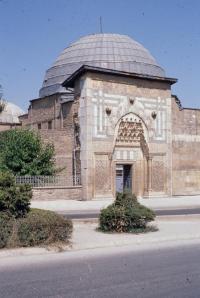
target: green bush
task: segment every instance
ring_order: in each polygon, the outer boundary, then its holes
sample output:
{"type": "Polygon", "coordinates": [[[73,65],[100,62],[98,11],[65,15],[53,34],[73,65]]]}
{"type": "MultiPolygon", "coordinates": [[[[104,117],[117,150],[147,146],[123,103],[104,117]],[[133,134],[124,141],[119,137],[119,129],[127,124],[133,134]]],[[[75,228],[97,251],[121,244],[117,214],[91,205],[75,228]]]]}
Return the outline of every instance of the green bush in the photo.
{"type": "Polygon", "coordinates": [[[131,206],[129,207],[136,205],[134,204],[138,204],[137,197],[133,194],[127,191],[126,191],[122,193],[117,193],[115,201],[115,205],[118,206],[131,206]]]}
{"type": "Polygon", "coordinates": [[[13,216],[16,218],[25,216],[28,211],[29,211],[30,207],[30,201],[32,197],[32,195],[31,186],[27,185],[16,185],[14,176],[8,172],[1,172],[0,175],[0,212],[5,212],[11,216],[13,216]]]}
{"type": "Polygon", "coordinates": [[[8,214],[1,212],[0,213],[0,249],[3,248],[7,247],[10,239],[12,235],[13,230],[14,222],[13,218],[8,215],[8,214]]]}
{"type": "Polygon", "coordinates": [[[120,232],[118,233],[127,232],[140,232],[145,231],[148,222],[155,220],[155,213],[148,208],[140,204],[137,200],[135,196],[129,193],[118,193],[115,202],[106,208],[101,211],[99,219],[99,227],[101,231],[108,232],[120,232]]]}
{"type": "Polygon", "coordinates": [[[62,216],[55,213],[55,212],[44,210],[36,209],[32,209],[25,218],[20,219],[18,229],[18,234],[19,242],[21,246],[34,246],[53,243],[58,242],[63,242],[67,243],[71,237],[73,228],[71,220],[66,219],[62,216]]]}

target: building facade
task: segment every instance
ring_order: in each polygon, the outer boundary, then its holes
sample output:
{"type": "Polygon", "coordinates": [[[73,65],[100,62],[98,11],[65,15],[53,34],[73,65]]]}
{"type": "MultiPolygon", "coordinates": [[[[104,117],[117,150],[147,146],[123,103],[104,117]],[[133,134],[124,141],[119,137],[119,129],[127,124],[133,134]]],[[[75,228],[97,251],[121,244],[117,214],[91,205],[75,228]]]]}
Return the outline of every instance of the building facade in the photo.
{"type": "Polygon", "coordinates": [[[172,96],[171,87],[177,80],[166,76],[165,72],[147,50],[143,46],[127,36],[115,34],[94,34],[82,38],[65,49],[47,72],[38,98],[31,101],[27,114],[20,117],[21,124],[40,131],[42,138],[46,141],[53,142],[56,150],[56,162],[58,167],[63,168],[60,174],[65,176],[71,188],[66,193],[66,198],[77,198],[88,200],[101,197],[110,198],[115,196],[116,191],[130,190],[139,197],[169,196],[190,194],[191,195],[200,194],[200,162],[198,158],[200,141],[200,110],[183,108],[177,96],[172,96]]]}

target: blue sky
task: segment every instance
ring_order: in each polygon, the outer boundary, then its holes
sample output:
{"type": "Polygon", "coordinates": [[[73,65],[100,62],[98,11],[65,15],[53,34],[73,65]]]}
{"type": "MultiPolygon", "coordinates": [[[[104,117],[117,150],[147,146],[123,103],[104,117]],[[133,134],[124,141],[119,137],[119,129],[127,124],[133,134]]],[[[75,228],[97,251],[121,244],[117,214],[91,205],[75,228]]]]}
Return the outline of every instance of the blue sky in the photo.
{"type": "Polygon", "coordinates": [[[173,88],[173,93],[178,95],[184,106],[200,108],[200,77],[199,73],[200,67],[200,0],[194,0],[105,0],[0,0],[0,82],[3,86],[4,97],[20,106],[26,111],[29,100],[38,97],[38,92],[41,86],[46,69],[51,65],[62,50],[70,43],[84,35],[99,32],[99,16],[103,17],[103,32],[108,33],[114,33],[127,34],[142,44],[147,48],[166,71],[167,76],[178,78],[178,82],[173,88]]]}

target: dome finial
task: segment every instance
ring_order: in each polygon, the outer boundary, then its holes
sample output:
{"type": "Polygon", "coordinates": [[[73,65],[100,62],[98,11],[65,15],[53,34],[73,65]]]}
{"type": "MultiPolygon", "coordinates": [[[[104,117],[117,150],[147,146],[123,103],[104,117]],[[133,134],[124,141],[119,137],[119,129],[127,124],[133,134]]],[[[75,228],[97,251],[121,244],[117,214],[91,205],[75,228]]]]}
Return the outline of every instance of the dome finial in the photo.
{"type": "Polygon", "coordinates": [[[102,22],[102,17],[100,15],[100,33],[103,33],[102,22]]]}

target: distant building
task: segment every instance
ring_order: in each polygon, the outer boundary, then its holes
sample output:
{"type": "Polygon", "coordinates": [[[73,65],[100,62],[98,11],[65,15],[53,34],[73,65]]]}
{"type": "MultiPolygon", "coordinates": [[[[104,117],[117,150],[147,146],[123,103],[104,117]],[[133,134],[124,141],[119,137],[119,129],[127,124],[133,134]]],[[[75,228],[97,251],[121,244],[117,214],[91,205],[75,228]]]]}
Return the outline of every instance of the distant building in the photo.
{"type": "Polygon", "coordinates": [[[21,108],[12,103],[2,100],[0,102],[0,131],[2,131],[21,126],[21,124],[19,120],[19,116],[20,116],[25,113],[24,112],[21,108]]]}
{"type": "Polygon", "coordinates": [[[145,197],[200,194],[200,110],[183,108],[179,99],[171,94],[171,85],[176,83],[176,79],[166,77],[165,72],[151,55],[148,50],[128,36],[116,34],[95,34],[83,37],[66,48],[59,56],[51,68],[47,70],[42,87],[39,93],[39,98],[31,100],[28,114],[21,117],[22,125],[27,125],[39,131],[44,139],[51,141],[55,144],[57,165],[64,168],[61,174],[67,177],[69,185],[63,192],[66,198],[79,198],[87,200],[102,197],[106,198],[113,197],[116,191],[122,191],[127,188],[132,190],[136,195],[145,197]]]}

